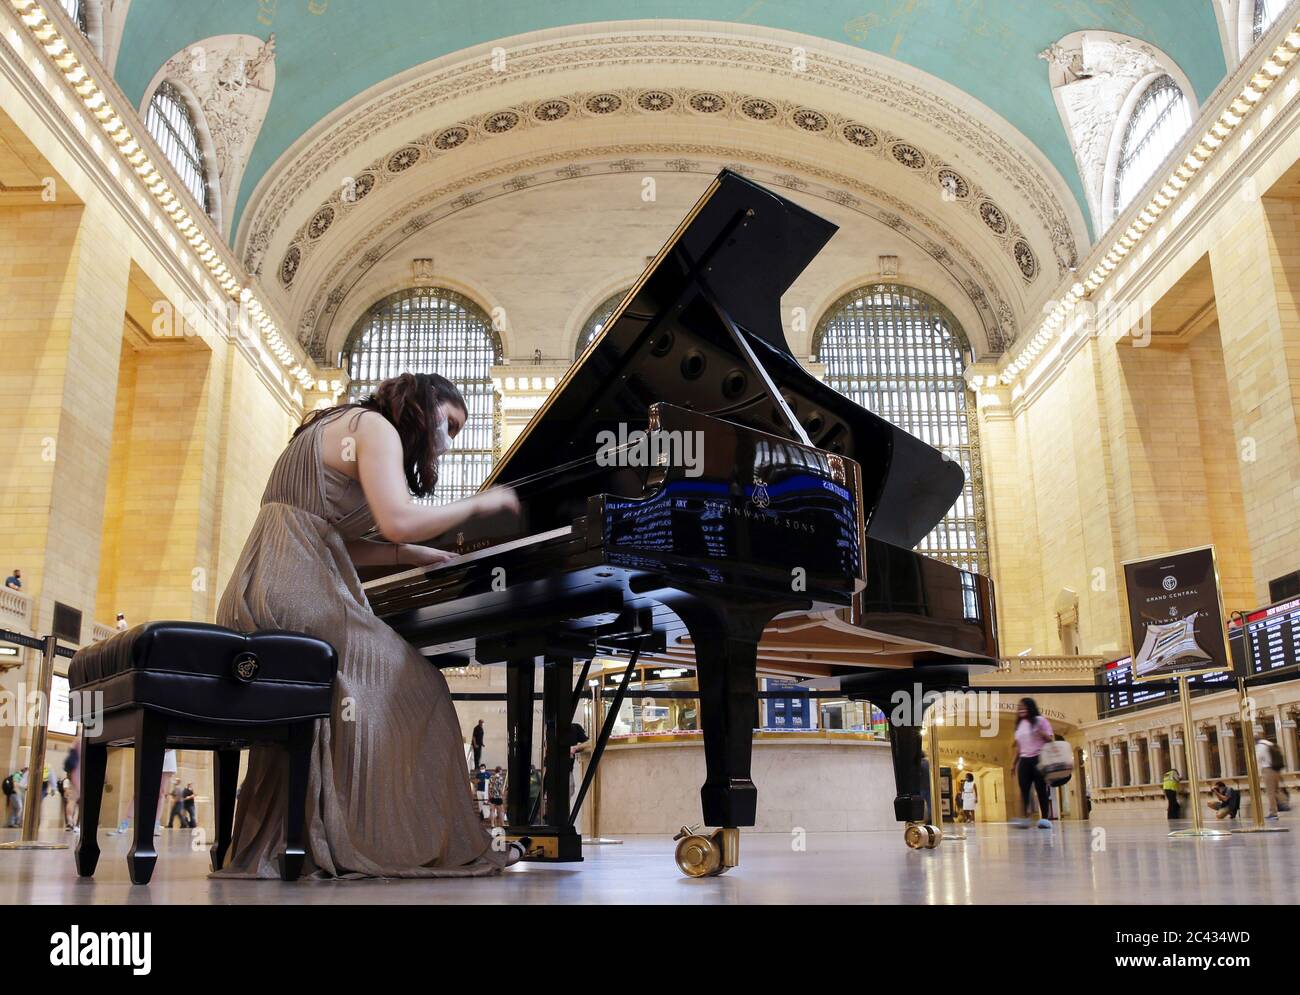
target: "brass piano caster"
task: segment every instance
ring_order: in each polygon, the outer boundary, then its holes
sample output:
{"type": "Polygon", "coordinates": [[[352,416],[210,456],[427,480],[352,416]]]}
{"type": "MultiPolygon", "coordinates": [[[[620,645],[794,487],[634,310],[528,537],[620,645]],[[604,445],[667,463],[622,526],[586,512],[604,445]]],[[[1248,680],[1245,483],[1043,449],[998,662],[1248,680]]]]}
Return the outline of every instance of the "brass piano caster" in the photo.
{"type": "Polygon", "coordinates": [[[937,826],[921,823],[908,823],[904,832],[904,839],[907,846],[912,849],[935,849],[942,839],[942,832],[937,826]]]}
{"type": "Polygon", "coordinates": [[[699,832],[700,827],[684,826],[673,838],[678,842],[675,854],[676,861],[683,874],[692,877],[718,876],[737,865],[739,857],[739,830],[735,828],[721,828],[708,835],[699,832]]]}

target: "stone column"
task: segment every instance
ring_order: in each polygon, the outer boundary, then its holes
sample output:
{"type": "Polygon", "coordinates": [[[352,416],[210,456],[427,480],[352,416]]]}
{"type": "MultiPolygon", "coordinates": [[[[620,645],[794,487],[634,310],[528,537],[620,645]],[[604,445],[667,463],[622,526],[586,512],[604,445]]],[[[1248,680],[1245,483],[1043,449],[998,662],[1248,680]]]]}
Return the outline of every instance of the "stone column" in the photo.
{"type": "Polygon", "coordinates": [[[1213,723],[1218,735],[1220,760],[1221,758],[1222,776],[1226,779],[1245,772],[1237,772],[1236,744],[1237,740],[1237,729],[1226,719],[1218,719],[1213,723]]]}
{"type": "Polygon", "coordinates": [[[1198,769],[1201,779],[1208,779],[1212,778],[1209,752],[1207,739],[1203,738],[1208,736],[1208,726],[1204,724],[1194,724],[1195,743],[1193,744],[1198,760],[1198,769]]]}
{"type": "Polygon", "coordinates": [[[33,629],[48,632],[55,600],[81,610],[85,637],[93,620],[101,531],[130,263],[130,237],[119,217],[84,206],[41,205],[0,208],[0,252],[13,263],[0,267],[0,298],[11,304],[4,317],[6,375],[28,386],[11,394],[0,438],[0,460],[14,483],[0,512],[0,546],[23,572],[26,588],[35,601],[33,629]]]}
{"type": "Polygon", "coordinates": [[[1289,708],[1283,707],[1278,709],[1278,728],[1279,746],[1282,750],[1285,758],[1287,770],[1294,771],[1300,768],[1300,758],[1297,754],[1296,719],[1296,712],[1289,708]]]}
{"type": "Polygon", "coordinates": [[[1234,206],[1235,225],[1211,245],[1209,253],[1233,426],[1242,459],[1238,461],[1257,603],[1267,600],[1267,580],[1293,570],[1300,555],[1300,506],[1295,499],[1295,483],[1300,474],[1300,298],[1295,291],[1296,258],[1300,242],[1300,211],[1294,200],[1266,197],[1253,202],[1241,201],[1234,206]]]}
{"type": "Polygon", "coordinates": [[[1185,745],[1182,741],[1182,730],[1169,728],[1167,731],[1169,738],[1172,766],[1186,777],[1188,770],[1186,759],[1185,745]]]}
{"type": "Polygon", "coordinates": [[[1108,786],[1108,780],[1104,775],[1105,765],[1100,751],[1104,748],[1101,741],[1090,741],[1087,747],[1091,777],[1091,784],[1094,789],[1108,786]]]}

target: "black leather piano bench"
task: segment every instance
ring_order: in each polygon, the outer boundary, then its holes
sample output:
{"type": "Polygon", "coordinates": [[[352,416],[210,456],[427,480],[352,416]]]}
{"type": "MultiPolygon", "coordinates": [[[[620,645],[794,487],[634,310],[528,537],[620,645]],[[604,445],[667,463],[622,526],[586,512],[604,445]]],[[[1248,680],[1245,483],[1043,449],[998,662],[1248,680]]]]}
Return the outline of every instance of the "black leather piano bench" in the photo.
{"type": "Polygon", "coordinates": [[[82,723],[80,833],[74,856],[79,876],[93,876],[100,852],[97,835],[109,746],[134,746],[134,838],[126,860],[132,884],[148,884],[157,858],[154,839],[165,749],[213,750],[216,838],[211,848],[211,867],[219,871],[231,842],[241,749],[263,743],[282,744],[288,751],[289,782],[284,853],[279,858],[281,878],[295,880],[304,862],[305,800],[315,720],[329,716],[338,659],[331,644],[299,633],[266,630],[247,634],[210,624],[176,621],[141,624],[78,651],[70,662],[70,718],[82,723]]]}

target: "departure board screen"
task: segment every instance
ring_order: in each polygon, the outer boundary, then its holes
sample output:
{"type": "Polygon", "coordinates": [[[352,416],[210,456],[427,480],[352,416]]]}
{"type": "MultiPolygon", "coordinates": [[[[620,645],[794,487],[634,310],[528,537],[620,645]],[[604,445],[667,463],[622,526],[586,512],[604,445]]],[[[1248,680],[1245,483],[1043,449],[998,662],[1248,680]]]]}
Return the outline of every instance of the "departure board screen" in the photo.
{"type": "Polygon", "coordinates": [[[1243,651],[1248,647],[1249,653],[1243,652],[1243,665],[1249,662],[1249,673],[1266,674],[1289,668],[1295,668],[1300,662],[1300,599],[1291,599],[1259,609],[1245,616],[1245,643],[1243,639],[1242,626],[1234,619],[1230,626],[1230,639],[1234,644],[1234,657],[1239,647],[1243,651]]]}
{"type": "MultiPolygon", "coordinates": [[[[1107,663],[1101,671],[1100,680],[1106,688],[1106,693],[1098,711],[1102,717],[1119,712],[1157,705],[1177,700],[1177,691],[1141,684],[1133,685],[1132,664],[1131,656],[1107,663]]],[[[1235,675],[1231,672],[1219,672],[1212,674],[1198,675],[1187,678],[1191,694],[1205,694],[1232,688],[1235,675]]],[[[1235,660],[1238,646],[1229,644],[1235,660]]]]}
{"type": "MultiPolygon", "coordinates": [[[[1211,693],[1231,687],[1237,675],[1269,674],[1300,666],[1300,598],[1277,603],[1246,614],[1244,627],[1236,618],[1229,622],[1229,647],[1234,667],[1233,671],[1190,677],[1188,686],[1194,695],[1211,693]]],[[[1104,716],[1120,712],[1158,705],[1177,698],[1176,691],[1132,685],[1131,657],[1125,657],[1105,664],[1097,680],[1107,689],[1098,711],[1104,716]]]]}

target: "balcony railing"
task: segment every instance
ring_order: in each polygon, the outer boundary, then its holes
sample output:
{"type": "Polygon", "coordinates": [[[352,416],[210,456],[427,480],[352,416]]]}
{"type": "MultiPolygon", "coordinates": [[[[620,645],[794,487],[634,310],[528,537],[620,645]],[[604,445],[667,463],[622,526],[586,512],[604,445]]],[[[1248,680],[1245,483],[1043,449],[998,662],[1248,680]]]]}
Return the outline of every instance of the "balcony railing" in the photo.
{"type": "Polygon", "coordinates": [[[32,599],[24,593],[8,588],[0,587],[0,627],[27,634],[31,634],[32,614],[32,599]]]}
{"type": "Polygon", "coordinates": [[[1017,656],[1000,658],[997,673],[1001,675],[1050,676],[1069,676],[1075,678],[1091,678],[1095,675],[1097,668],[1105,663],[1105,658],[1100,656],[1017,656]]]}

